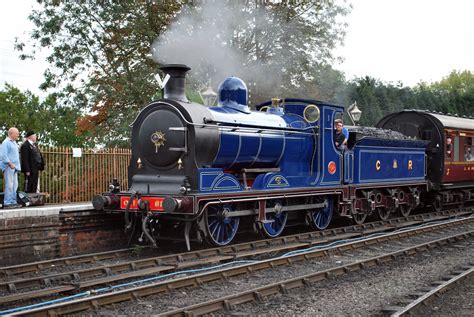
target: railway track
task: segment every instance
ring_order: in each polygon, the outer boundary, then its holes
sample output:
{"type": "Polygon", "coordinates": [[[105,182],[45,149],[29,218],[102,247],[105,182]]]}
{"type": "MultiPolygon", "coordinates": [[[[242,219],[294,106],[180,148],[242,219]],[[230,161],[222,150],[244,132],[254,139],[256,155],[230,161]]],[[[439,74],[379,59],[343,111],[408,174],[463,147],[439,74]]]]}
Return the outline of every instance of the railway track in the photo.
{"type": "MultiPolygon", "coordinates": [[[[395,218],[384,221],[377,221],[368,223],[312,232],[280,237],[276,238],[231,245],[224,247],[182,253],[174,255],[179,261],[195,258],[199,258],[201,254],[221,254],[232,253],[239,250],[248,249],[252,249],[267,245],[275,245],[289,241],[322,239],[324,238],[342,234],[361,233],[375,231],[385,229],[393,229],[401,226],[412,225],[470,214],[474,208],[464,211],[452,210],[414,215],[406,217],[395,218]]],[[[123,249],[103,252],[69,257],[48,260],[5,267],[0,267],[0,282],[14,280],[26,275],[28,277],[41,275],[45,275],[50,271],[57,271],[62,267],[72,268],[75,265],[90,264],[103,266],[103,262],[111,260],[117,260],[131,256],[137,250],[134,248],[123,249]]],[[[144,250],[148,251],[150,248],[144,246],[144,250]]]]}
{"type": "Polygon", "coordinates": [[[469,266],[463,267],[453,272],[450,275],[446,276],[444,280],[432,282],[432,289],[422,289],[415,293],[409,295],[407,304],[403,306],[390,306],[383,309],[382,313],[386,316],[398,317],[411,315],[420,305],[427,305],[431,301],[442,294],[468,278],[474,274],[474,263],[471,263],[469,266]]]}
{"type": "MultiPolygon", "coordinates": [[[[21,312],[20,315],[66,314],[99,307],[108,304],[147,296],[152,294],[165,293],[175,289],[180,289],[186,287],[194,287],[218,280],[226,280],[232,277],[248,274],[263,270],[271,270],[277,267],[292,265],[301,262],[324,258],[335,252],[347,252],[376,245],[390,242],[397,239],[404,239],[419,235],[430,235],[442,229],[455,230],[462,225],[472,227],[473,218],[453,220],[445,223],[428,225],[421,228],[408,229],[400,232],[385,233],[379,236],[366,238],[330,247],[321,248],[311,243],[312,248],[301,253],[296,252],[285,256],[266,260],[255,261],[247,264],[235,264],[231,267],[205,273],[162,281],[157,283],[151,279],[151,284],[123,290],[116,290],[112,293],[90,296],[91,292],[83,294],[89,297],[68,302],[21,312]]],[[[268,294],[272,294],[276,292],[285,292],[292,288],[324,279],[330,276],[334,276],[372,266],[379,265],[403,255],[409,255],[428,250],[432,247],[472,237],[473,230],[465,230],[465,232],[434,240],[360,261],[325,269],[299,278],[295,278],[250,291],[244,292],[205,304],[193,305],[182,309],[169,312],[169,315],[194,313],[198,314],[216,311],[216,309],[229,309],[238,304],[250,300],[259,300],[268,294]]],[[[6,311],[11,314],[15,311],[6,311]]]]}
{"type": "Polygon", "coordinates": [[[41,262],[0,269],[8,278],[0,283],[0,309],[5,309],[9,303],[30,300],[68,292],[76,292],[104,285],[157,274],[166,274],[178,270],[218,263],[222,263],[252,257],[263,257],[269,254],[281,253],[339,240],[360,237],[365,235],[393,230],[401,227],[439,220],[461,215],[459,212],[455,214],[445,212],[412,216],[405,218],[392,219],[386,222],[377,222],[316,232],[306,233],[272,239],[239,244],[220,248],[202,250],[178,254],[161,256],[103,265],[102,260],[116,259],[129,254],[131,249],[68,258],[41,262]],[[44,268],[49,271],[56,265],[72,265],[78,263],[96,263],[100,266],[45,275],[39,269],[44,268]],[[38,276],[23,278],[17,278],[20,272],[34,273],[38,276]]]}

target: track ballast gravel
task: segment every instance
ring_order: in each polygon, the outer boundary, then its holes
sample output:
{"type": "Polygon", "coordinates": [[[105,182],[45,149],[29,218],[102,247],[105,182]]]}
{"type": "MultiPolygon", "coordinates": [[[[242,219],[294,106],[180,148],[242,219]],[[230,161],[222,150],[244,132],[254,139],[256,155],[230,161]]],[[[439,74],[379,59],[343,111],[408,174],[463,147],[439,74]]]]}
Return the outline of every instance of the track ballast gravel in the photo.
{"type": "MultiPolygon", "coordinates": [[[[414,256],[402,258],[383,266],[351,273],[337,278],[321,282],[312,286],[291,291],[286,295],[279,295],[267,298],[261,303],[236,306],[232,312],[219,312],[228,314],[245,315],[265,314],[276,315],[300,314],[323,315],[379,315],[383,307],[396,304],[398,300],[403,300],[408,293],[413,292],[446,274],[448,270],[471,261],[473,252],[472,238],[465,242],[458,242],[455,247],[447,246],[414,256]]],[[[371,257],[377,254],[393,251],[424,242],[428,237],[416,236],[405,239],[402,244],[396,241],[391,241],[369,249],[349,251],[340,255],[336,254],[327,259],[320,259],[276,268],[270,271],[257,272],[252,275],[232,278],[225,282],[217,282],[195,289],[180,289],[164,295],[148,297],[140,301],[111,305],[86,314],[99,316],[110,315],[128,315],[143,316],[162,313],[177,308],[214,299],[218,297],[252,289],[286,279],[371,257]]],[[[462,229],[472,229],[473,225],[469,224],[451,229],[444,230],[445,234],[436,234],[437,238],[450,235],[462,229]]],[[[427,236],[434,236],[431,232],[427,236]]]]}

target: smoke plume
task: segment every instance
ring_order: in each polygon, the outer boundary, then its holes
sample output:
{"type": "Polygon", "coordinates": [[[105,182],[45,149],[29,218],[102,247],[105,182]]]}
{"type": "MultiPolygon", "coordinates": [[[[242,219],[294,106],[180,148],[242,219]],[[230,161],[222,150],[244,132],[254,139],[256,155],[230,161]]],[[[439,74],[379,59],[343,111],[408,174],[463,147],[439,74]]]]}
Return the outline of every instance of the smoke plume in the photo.
{"type": "Polygon", "coordinates": [[[258,9],[248,7],[240,1],[219,1],[204,1],[197,7],[185,6],[175,22],[171,24],[168,30],[152,45],[153,60],[162,64],[175,63],[185,64],[191,67],[190,76],[197,89],[209,83],[215,91],[219,83],[229,76],[237,76],[244,80],[251,92],[256,90],[256,84],[259,91],[273,90],[281,85],[282,74],[283,68],[279,65],[285,65],[285,61],[281,60],[277,63],[260,59],[254,50],[265,47],[272,44],[273,40],[267,31],[263,37],[260,29],[270,29],[267,24],[270,20],[269,11],[264,8],[258,9]],[[257,36],[259,43],[255,43],[257,36]],[[255,36],[249,33],[255,32],[255,36]]]}

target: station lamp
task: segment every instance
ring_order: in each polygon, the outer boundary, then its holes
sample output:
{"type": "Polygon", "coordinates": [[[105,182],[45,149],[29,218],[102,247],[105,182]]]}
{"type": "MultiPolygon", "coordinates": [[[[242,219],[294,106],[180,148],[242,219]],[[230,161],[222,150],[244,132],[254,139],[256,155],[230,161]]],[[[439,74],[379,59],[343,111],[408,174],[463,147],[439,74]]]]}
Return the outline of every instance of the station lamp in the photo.
{"type": "Polygon", "coordinates": [[[217,98],[217,93],[214,92],[210,86],[204,88],[199,91],[200,96],[203,101],[203,102],[206,107],[210,107],[213,106],[217,98]]]}
{"type": "Polygon", "coordinates": [[[362,112],[357,106],[357,102],[355,101],[354,103],[349,106],[347,110],[348,114],[354,125],[357,125],[361,117],[362,112]]]}

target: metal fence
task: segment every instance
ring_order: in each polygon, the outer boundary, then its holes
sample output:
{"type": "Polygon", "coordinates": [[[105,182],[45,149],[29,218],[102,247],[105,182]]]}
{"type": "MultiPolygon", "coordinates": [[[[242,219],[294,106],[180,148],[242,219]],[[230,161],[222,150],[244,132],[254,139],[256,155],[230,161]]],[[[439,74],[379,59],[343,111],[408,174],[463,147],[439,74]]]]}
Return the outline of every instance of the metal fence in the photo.
{"type": "MultiPolygon", "coordinates": [[[[77,149],[73,154],[73,149],[65,147],[47,148],[42,147],[41,150],[46,164],[45,170],[40,173],[40,191],[47,193],[47,203],[79,202],[90,201],[95,194],[109,190],[108,186],[113,178],[116,177],[121,185],[122,190],[128,188],[128,181],[127,174],[131,153],[130,149],[121,149],[117,148],[107,149],[77,149]]],[[[23,175],[20,178],[19,190],[23,188],[23,175]]]]}

